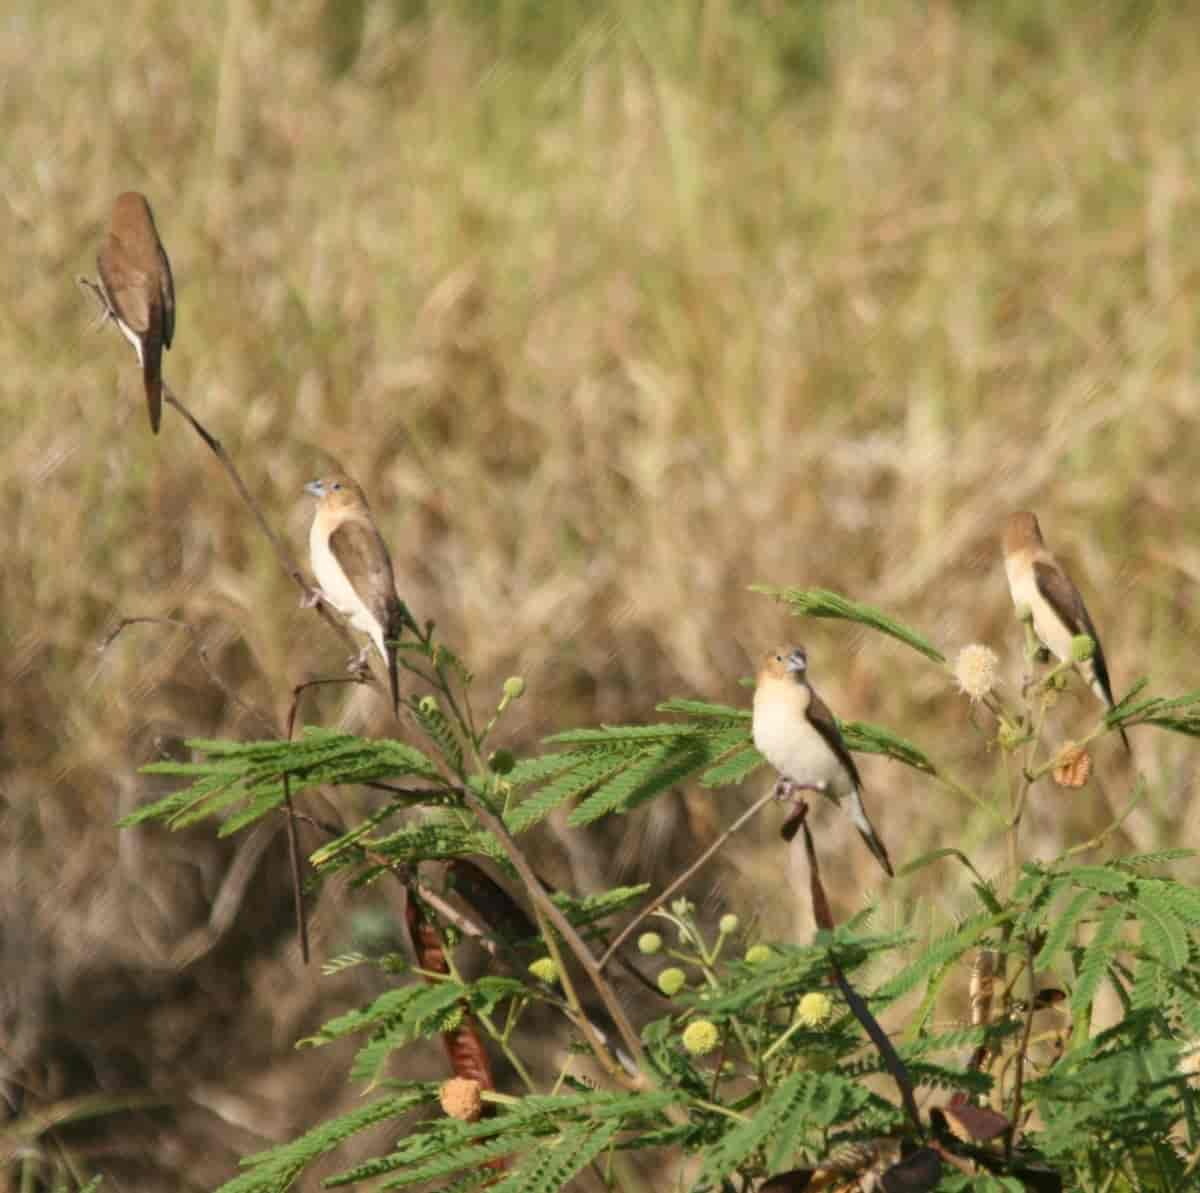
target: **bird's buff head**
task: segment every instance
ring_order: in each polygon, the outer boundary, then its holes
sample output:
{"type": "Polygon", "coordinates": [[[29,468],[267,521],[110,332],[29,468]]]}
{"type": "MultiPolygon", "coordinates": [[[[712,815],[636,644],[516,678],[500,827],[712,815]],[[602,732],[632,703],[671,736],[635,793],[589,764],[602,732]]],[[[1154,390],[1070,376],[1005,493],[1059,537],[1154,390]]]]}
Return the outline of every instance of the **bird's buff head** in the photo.
{"type": "Polygon", "coordinates": [[[322,505],[332,507],[360,505],[365,504],[365,498],[359,485],[346,475],[339,473],[320,478],[307,483],[304,487],[307,493],[317,498],[322,505]]]}
{"type": "Polygon", "coordinates": [[[760,672],[761,677],[779,679],[799,679],[805,675],[807,668],[807,653],[801,645],[796,647],[781,647],[771,651],[765,657],[760,672]]]}
{"type": "Polygon", "coordinates": [[[1004,553],[1010,555],[1024,549],[1041,546],[1043,541],[1037,518],[1032,512],[1024,511],[1010,514],[1007,520],[1004,533],[1004,553]]]}

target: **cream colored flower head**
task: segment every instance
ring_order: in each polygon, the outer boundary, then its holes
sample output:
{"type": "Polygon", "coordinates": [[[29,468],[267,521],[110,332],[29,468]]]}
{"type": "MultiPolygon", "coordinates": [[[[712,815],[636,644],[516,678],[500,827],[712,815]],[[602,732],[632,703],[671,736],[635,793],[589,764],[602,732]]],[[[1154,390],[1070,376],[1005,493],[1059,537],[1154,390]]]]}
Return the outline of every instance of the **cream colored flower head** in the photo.
{"type": "Polygon", "coordinates": [[[998,656],[988,647],[981,644],[970,644],[962,648],[959,652],[954,665],[954,674],[961,691],[973,701],[981,700],[993,690],[997,682],[998,656]]]}

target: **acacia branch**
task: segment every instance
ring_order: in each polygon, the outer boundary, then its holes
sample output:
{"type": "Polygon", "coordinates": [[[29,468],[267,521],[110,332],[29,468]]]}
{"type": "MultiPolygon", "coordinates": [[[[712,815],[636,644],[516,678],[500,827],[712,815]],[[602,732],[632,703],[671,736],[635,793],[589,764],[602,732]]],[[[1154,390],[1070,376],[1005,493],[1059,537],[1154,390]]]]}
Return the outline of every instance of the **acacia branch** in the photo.
{"type": "Polygon", "coordinates": [[[610,943],[599,961],[599,969],[603,969],[618,948],[646,918],[663,905],[700,869],[704,866],[726,841],[775,797],[775,787],[773,787],[740,816],[671,883],[657,896],[641,909],[610,943]]]}

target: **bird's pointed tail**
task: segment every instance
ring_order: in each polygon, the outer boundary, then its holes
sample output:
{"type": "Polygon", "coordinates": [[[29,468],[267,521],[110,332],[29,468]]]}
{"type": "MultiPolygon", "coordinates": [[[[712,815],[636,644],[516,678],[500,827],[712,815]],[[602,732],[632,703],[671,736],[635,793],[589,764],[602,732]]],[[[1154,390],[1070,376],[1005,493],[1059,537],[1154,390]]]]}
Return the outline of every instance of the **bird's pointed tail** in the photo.
{"type": "Polygon", "coordinates": [[[890,878],[895,875],[886,848],[869,820],[859,792],[855,789],[847,802],[847,809],[851,818],[870,850],[890,878]]]}

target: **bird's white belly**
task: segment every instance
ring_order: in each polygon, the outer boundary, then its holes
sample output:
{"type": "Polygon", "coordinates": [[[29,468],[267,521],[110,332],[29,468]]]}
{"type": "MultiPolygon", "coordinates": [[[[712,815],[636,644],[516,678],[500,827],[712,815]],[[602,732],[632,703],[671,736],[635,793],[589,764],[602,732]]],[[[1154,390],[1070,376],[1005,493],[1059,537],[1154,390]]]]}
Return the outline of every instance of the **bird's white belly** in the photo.
{"type": "Polygon", "coordinates": [[[1060,662],[1069,659],[1071,652],[1071,634],[1059,617],[1055,614],[1037,587],[1036,579],[1031,569],[1024,569],[1015,576],[1005,563],[1014,605],[1028,607],[1033,614],[1033,629],[1040,640],[1060,662]]]}
{"type": "MultiPolygon", "coordinates": [[[[310,537],[310,556],[316,580],[323,594],[338,611],[349,620],[354,628],[375,638],[382,638],[378,624],[346,577],[344,571],[329,549],[327,536],[313,533],[310,537]]],[[[385,653],[381,644],[381,653],[385,653]]]]}
{"type": "Polygon", "coordinates": [[[836,800],[849,790],[846,772],[826,741],[803,715],[797,716],[796,710],[779,701],[755,701],[753,725],[753,740],[758,749],[782,776],[801,786],[823,787],[826,793],[836,800]]]}

